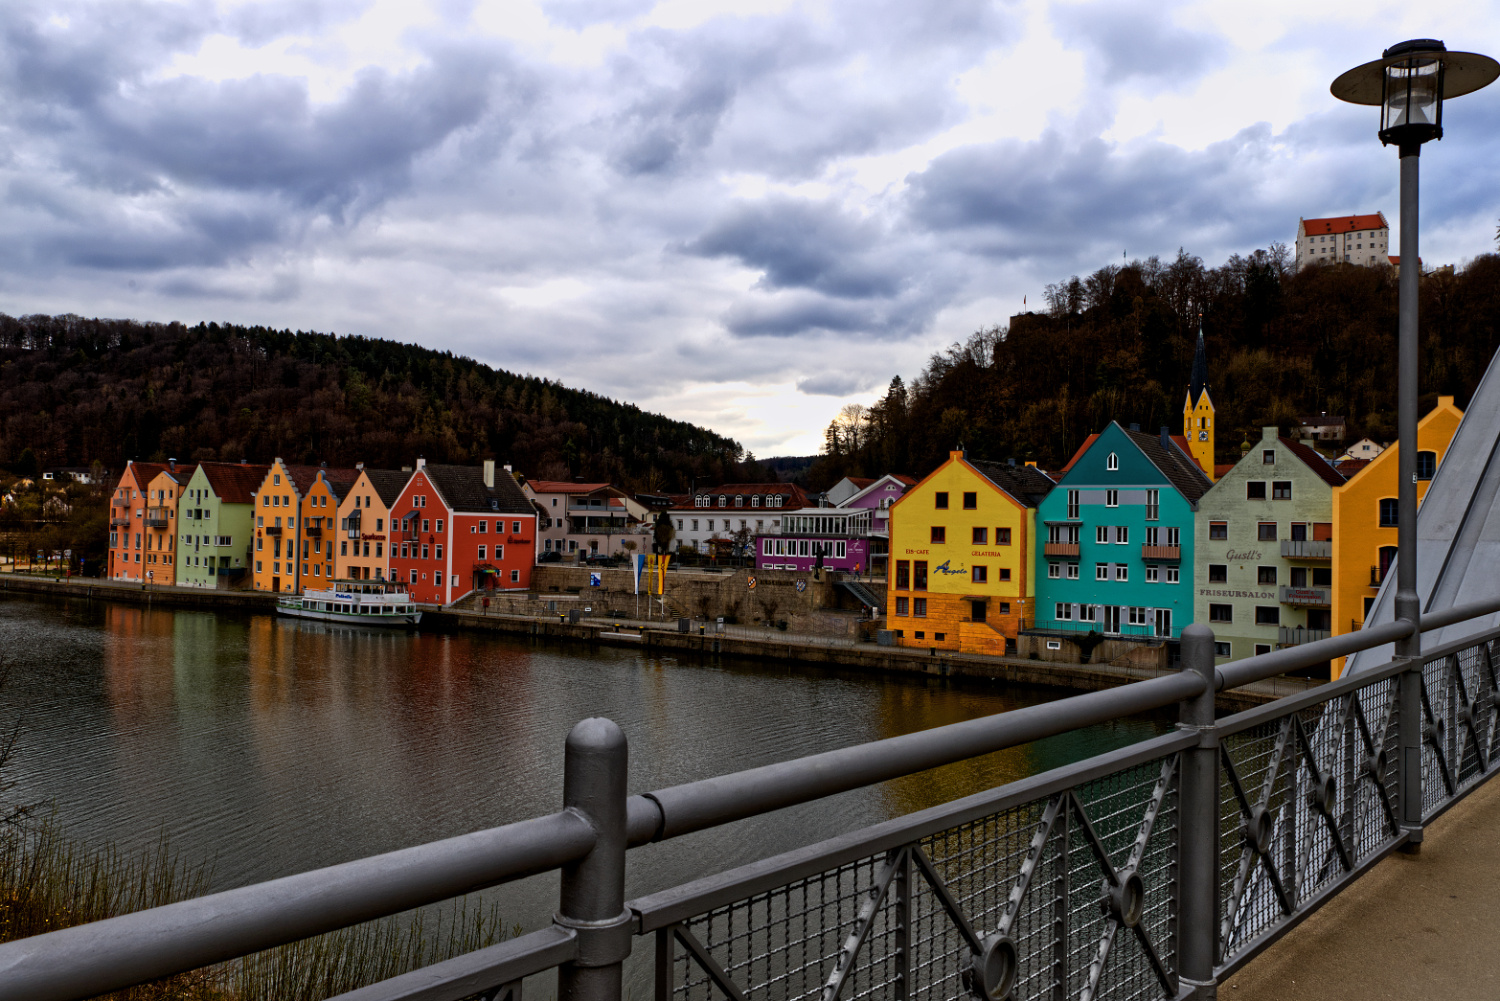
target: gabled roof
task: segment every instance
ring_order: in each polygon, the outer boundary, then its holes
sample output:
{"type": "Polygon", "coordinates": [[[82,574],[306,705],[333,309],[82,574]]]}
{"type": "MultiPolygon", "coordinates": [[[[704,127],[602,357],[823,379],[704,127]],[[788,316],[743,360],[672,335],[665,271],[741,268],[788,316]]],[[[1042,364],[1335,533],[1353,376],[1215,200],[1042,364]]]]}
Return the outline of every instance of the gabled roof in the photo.
{"type": "Polygon", "coordinates": [[[1329,463],[1329,461],[1314,449],[1295,440],[1284,437],[1278,437],[1279,444],[1297,457],[1331,486],[1341,486],[1345,481],[1345,477],[1329,463]]]}
{"type": "Polygon", "coordinates": [[[167,468],[165,464],[149,463],[130,461],[127,465],[125,474],[133,477],[140,490],[145,490],[150,481],[167,468]]]}
{"type": "Polygon", "coordinates": [[[1160,436],[1121,428],[1124,433],[1188,501],[1196,502],[1212,485],[1206,474],[1173,437],[1165,446],[1160,436]]]}
{"type": "Polygon", "coordinates": [[[451,511],[486,512],[498,512],[510,514],[535,514],[534,508],[512,476],[502,469],[495,473],[495,487],[485,487],[482,467],[439,464],[425,464],[420,471],[425,472],[451,511]]]}
{"type": "Polygon", "coordinates": [[[610,483],[580,483],[565,481],[535,480],[528,480],[527,484],[534,493],[586,494],[610,487],[610,483]]]}
{"type": "Polygon", "coordinates": [[[198,468],[199,463],[177,463],[174,469],[171,465],[159,465],[157,475],[166,474],[180,485],[186,484],[198,468]]]}
{"type": "Polygon", "coordinates": [[[203,473],[215,495],[222,503],[254,504],[254,494],[271,468],[265,465],[213,462],[201,464],[203,473]]]}
{"type": "Polygon", "coordinates": [[[1321,235],[1351,232],[1358,230],[1388,228],[1382,213],[1375,214],[1357,215],[1316,219],[1303,219],[1302,223],[1305,233],[1309,235],[1321,235]]]}
{"type": "Polygon", "coordinates": [[[1096,432],[1088,436],[1083,443],[1069,460],[1062,468],[1060,472],[1065,474],[1076,464],[1100,436],[1096,432]]]}
{"type": "Polygon", "coordinates": [[[1036,507],[1057,484],[1036,467],[1009,465],[979,460],[965,460],[970,465],[1020,503],[1028,507],[1036,507]]]}
{"type": "Polygon", "coordinates": [[[411,478],[411,472],[377,469],[364,469],[363,473],[387,509],[395,503],[411,478]]]}
{"type": "Polygon", "coordinates": [[[317,480],[318,474],[322,473],[336,499],[342,500],[359,476],[360,470],[352,468],[341,468],[307,465],[294,465],[282,463],[300,496],[306,497],[317,480]]]}
{"type": "Polygon", "coordinates": [[[911,477],[899,474],[886,474],[878,478],[872,479],[859,479],[849,478],[851,483],[864,483],[860,490],[842,502],[839,506],[847,507],[875,490],[888,480],[894,481],[909,489],[917,482],[911,477]]]}

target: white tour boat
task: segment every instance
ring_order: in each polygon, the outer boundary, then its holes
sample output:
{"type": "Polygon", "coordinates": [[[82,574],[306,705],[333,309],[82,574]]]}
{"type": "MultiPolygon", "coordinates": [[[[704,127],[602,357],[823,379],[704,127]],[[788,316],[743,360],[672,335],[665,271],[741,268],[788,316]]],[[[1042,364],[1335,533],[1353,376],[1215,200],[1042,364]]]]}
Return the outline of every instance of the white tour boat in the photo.
{"type": "Polygon", "coordinates": [[[417,626],[422,613],[412,601],[409,593],[401,584],[385,581],[337,581],[331,589],[305,591],[302,595],[283,598],[278,602],[278,612],[285,615],[322,621],[371,626],[417,626]]]}

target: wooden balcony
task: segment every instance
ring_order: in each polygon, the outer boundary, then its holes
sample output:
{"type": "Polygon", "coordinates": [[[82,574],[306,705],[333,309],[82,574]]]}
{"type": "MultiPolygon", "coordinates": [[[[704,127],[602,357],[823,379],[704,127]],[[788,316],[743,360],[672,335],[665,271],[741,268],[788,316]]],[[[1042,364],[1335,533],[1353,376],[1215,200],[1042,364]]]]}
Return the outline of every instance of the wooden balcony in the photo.
{"type": "Polygon", "coordinates": [[[1078,557],[1080,552],[1080,543],[1045,542],[1044,547],[1044,555],[1048,557],[1058,556],[1063,557],[1078,557]]]}
{"type": "Polygon", "coordinates": [[[1181,546],[1151,545],[1142,545],[1142,558],[1148,560],[1156,560],[1179,561],[1181,557],[1181,546]]]}

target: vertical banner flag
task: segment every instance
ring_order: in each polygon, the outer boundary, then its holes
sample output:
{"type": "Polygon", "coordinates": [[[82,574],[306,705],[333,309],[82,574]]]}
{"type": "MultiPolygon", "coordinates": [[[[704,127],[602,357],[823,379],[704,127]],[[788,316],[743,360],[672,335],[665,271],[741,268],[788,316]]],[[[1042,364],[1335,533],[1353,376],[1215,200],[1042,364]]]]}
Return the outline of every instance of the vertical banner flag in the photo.
{"type": "Polygon", "coordinates": [[[665,576],[671,557],[670,555],[663,554],[658,559],[656,594],[660,595],[664,594],[665,576]]]}
{"type": "Polygon", "coordinates": [[[640,591],[641,576],[647,559],[647,554],[634,554],[631,559],[634,583],[634,592],[639,595],[640,591]]]}

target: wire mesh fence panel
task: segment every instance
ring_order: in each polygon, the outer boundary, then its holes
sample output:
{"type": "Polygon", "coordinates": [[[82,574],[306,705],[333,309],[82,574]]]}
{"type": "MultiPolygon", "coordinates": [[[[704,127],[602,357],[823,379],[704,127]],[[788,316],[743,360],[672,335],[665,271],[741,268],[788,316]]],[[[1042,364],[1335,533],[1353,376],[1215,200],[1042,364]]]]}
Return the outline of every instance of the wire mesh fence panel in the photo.
{"type": "Polygon", "coordinates": [[[1398,746],[1399,678],[1387,677],[1355,690],[1225,736],[1221,743],[1219,964],[1226,965],[1306,907],[1311,900],[1336,883],[1350,878],[1360,864],[1386,850],[1400,836],[1398,746]]]}
{"type": "Polygon", "coordinates": [[[1422,670],[1423,814],[1428,817],[1481,781],[1494,768],[1500,700],[1497,696],[1497,641],[1486,640],[1425,662],[1422,670]]]}
{"type": "Polygon", "coordinates": [[[1177,754],[1172,754],[1028,803],[1008,808],[686,919],[657,932],[657,998],[661,1001],[829,1001],[869,998],[918,1001],[951,1001],[983,995],[1039,998],[1121,999],[1170,997],[1175,991],[1177,871],[1177,754]]]}

